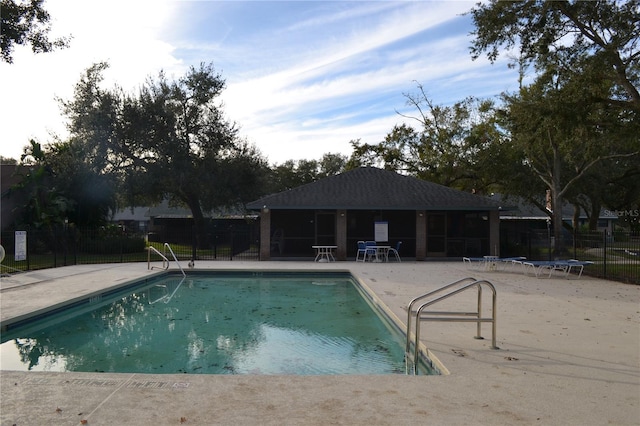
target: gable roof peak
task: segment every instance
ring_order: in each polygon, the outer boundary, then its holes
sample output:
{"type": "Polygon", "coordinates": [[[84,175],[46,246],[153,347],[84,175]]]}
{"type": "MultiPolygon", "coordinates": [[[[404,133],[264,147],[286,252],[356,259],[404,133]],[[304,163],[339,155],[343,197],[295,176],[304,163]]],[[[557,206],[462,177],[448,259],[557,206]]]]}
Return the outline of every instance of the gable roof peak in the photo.
{"type": "Polygon", "coordinates": [[[248,204],[247,208],[256,210],[266,206],[272,209],[303,209],[410,210],[499,210],[499,204],[488,198],[461,191],[438,184],[376,167],[360,167],[337,175],[331,176],[282,192],[264,197],[248,204]]]}

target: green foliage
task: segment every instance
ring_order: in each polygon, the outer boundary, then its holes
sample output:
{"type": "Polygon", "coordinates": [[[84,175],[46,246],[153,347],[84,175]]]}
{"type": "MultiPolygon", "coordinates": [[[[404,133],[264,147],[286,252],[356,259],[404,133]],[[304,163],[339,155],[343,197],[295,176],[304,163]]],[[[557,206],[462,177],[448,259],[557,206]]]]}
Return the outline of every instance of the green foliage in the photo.
{"type": "MultiPolygon", "coordinates": [[[[558,69],[552,69],[539,76],[533,84],[522,88],[517,95],[504,95],[506,112],[504,124],[511,134],[513,149],[524,153],[526,164],[551,192],[553,213],[554,235],[560,235],[562,227],[561,207],[565,198],[577,204],[583,195],[590,199],[590,213],[595,220],[599,214],[602,197],[604,170],[598,167],[603,161],[616,159],[621,160],[636,157],[638,147],[628,143],[627,126],[636,127],[636,122],[627,123],[619,120],[620,115],[617,109],[598,101],[593,101],[595,95],[606,91],[608,87],[599,83],[584,85],[583,79],[572,80],[570,76],[555,73],[558,69]],[[594,184],[591,188],[584,184],[588,181],[594,184]]],[[[556,253],[561,250],[560,239],[556,239],[556,253]]],[[[596,219],[591,226],[598,224],[596,219]]]]}
{"type": "Polygon", "coordinates": [[[91,254],[103,254],[107,255],[112,254],[118,254],[139,253],[144,251],[146,244],[143,237],[137,236],[108,235],[82,242],[82,244],[85,248],[84,252],[91,254]]]}
{"type": "Polygon", "coordinates": [[[48,157],[40,144],[32,140],[22,156],[23,167],[18,168],[18,173],[21,177],[20,181],[12,191],[12,196],[20,195],[24,202],[19,208],[18,225],[23,226],[31,226],[37,229],[51,229],[63,223],[68,214],[73,208],[74,202],[59,190],[55,184],[55,174],[48,162],[48,157]]]}
{"type": "Polygon", "coordinates": [[[274,165],[269,174],[269,179],[268,193],[273,193],[287,190],[296,187],[310,183],[319,179],[335,175],[341,173],[346,170],[347,161],[347,157],[340,154],[330,153],[325,153],[320,161],[312,160],[289,160],[279,165],[274,165]]]}
{"type": "MultiPolygon", "coordinates": [[[[640,111],[639,79],[640,11],[637,0],[623,1],[608,0],[596,1],[535,1],[511,2],[493,1],[477,5],[470,11],[476,27],[471,52],[474,59],[485,53],[494,62],[503,48],[517,52],[511,64],[521,68],[520,93],[503,96],[506,105],[502,120],[512,139],[512,152],[523,154],[522,162],[552,193],[554,212],[554,233],[561,232],[562,220],[559,213],[564,197],[591,214],[591,227],[595,227],[601,204],[607,200],[607,186],[638,174],[637,169],[638,143],[638,124],[637,115],[640,111]],[[535,75],[532,85],[524,86],[525,74],[530,65],[534,65],[535,75]]],[[[527,189],[505,185],[514,193],[528,197],[527,189]]],[[[618,200],[630,198],[628,194],[637,193],[637,183],[623,196],[617,195],[618,200]]]]}
{"type": "Polygon", "coordinates": [[[90,67],[76,86],[74,97],[71,101],[62,101],[63,111],[69,119],[72,138],[83,146],[87,157],[96,169],[115,177],[120,184],[123,205],[149,204],[167,198],[174,204],[186,206],[191,210],[197,228],[204,227],[204,211],[225,207],[237,207],[263,193],[267,164],[257,149],[238,137],[237,126],[225,118],[219,97],[225,87],[225,82],[210,63],[190,68],[185,75],[175,80],[169,80],[162,71],[157,78],[149,78],[136,94],[126,94],[119,87],[109,90],[101,88],[102,74],[109,65],[100,63],[90,67]]]}
{"type": "Polygon", "coordinates": [[[640,10],[637,0],[559,1],[534,0],[530,1],[494,1],[479,4],[470,11],[476,28],[472,33],[474,40],[471,47],[472,58],[477,58],[485,52],[491,61],[495,61],[503,48],[509,51],[517,50],[518,54],[514,60],[514,65],[523,66],[533,64],[541,73],[554,67],[571,79],[579,78],[588,69],[588,73],[614,89],[599,100],[622,108],[640,111],[640,95],[638,87],[640,77],[638,43],[640,35],[640,10]],[[579,67],[575,66],[580,62],[584,65],[579,67]]]}
{"type": "Polygon", "coordinates": [[[115,186],[112,177],[93,169],[92,165],[88,162],[81,145],[73,141],[42,146],[32,140],[21,157],[22,165],[17,172],[22,174],[22,178],[15,190],[16,196],[20,196],[26,200],[20,209],[20,225],[33,227],[37,229],[52,229],[65,223],[69,223],[82,227],[97,227],[106,223],[110,209],[115,203],[115,186]]]}
{"type": "Polygon", "coordinates": [[[68,46],[69,38],[59,38],[50,40],[48,36],[50,29],[50,15],[43,7],[44,0],[30,0],[26,1],[16,0],[0,0],[0,29],[1,35],[0,39],[1,55],[3,62],[13,63],[13,51],[15,45],[31,45],[33,53],[41,53],[53,51],[57,48],[63,48],[68,46]]]}
{"type": "Polygon", "coordinates": [[[418,128],[405,124],[397,125],[388,133],[383,141],[377,144],[362,144],[358,141],[352,141],[353,153],[348,166],[375,166],[399,172],[466,191],[489,192],[496,182],[495,169],[494,165],[509,153],[501,149],[506,139],[496,120],[496,109],[491,101],[468,98],[451,106],[436,105],[427,95],[423,86],[419,84],[417,94],[405,94],[408,104],[415,108],[417,116],[404,116],[418,122],[418,128]]]}
{"type": "Polygon", "coordinates": [[[321,159],[319,163],[319,177],[327,177],[336,175],[341,173],[345,171],[347,161],[347,157],[341,154],[335,153],[325,153],[321,159]]]}
{"type": "Polygon", "coordinates": [[[18,163],[16,159],[9,157],[5,157],[0,155],[0,164],[5,165],[14,165],[18,163]]]}

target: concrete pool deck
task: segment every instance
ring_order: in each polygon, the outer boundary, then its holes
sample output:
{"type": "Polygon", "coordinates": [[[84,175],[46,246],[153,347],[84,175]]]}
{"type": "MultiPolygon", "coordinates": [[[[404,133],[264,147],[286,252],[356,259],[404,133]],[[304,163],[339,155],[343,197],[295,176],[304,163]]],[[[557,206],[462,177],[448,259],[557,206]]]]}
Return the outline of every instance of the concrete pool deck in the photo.
{"type": "MultiPolygon", "coordinates": [[[[406,304],[414,297],[466,276],[489,279],[498,291],[497,350],[491,350],[491,325],[483,324],[483,340],[475,340],[475,323],[422,323],[422,341],[451,373],[443,376],[244,376],[168,375],[0,371],[0,425],[75,425],[152,424],[156,425],[199,424],[321,425],[330,424],[361,425],[411,424],[494,425],[534,424],[545,425],[640,425],[640,286],[590,278],[538,278],[513,271],[470,271],[460,262],[355,263],[271,262],[196,262],[196,269],[284,269],[349,270],[371,289],[401,321],[406,322],[406,304]]],[[[0,280],[0,317],[2,321],[159,272],[146,270],[147,264],[82,265],[30,272],[0,280]]],[[[457,309],[468,309],[468,296],[450,300],[457,309]]]]}

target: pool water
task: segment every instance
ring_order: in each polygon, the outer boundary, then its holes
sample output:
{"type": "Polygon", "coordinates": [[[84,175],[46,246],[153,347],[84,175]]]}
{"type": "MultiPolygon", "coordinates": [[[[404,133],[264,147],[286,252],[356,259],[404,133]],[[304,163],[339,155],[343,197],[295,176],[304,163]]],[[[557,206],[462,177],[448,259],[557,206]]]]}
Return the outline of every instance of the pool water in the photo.
{"type": "Polygon", "coordinates": [[[407,370],[404,357],[403,338],[388,321],[379,316],[365,299],[351,276],[280,276],[189,276],[185,278],[169,275],[122,294],[92,298],[87,305],[32,322],[3,334],[0,349],[0,367],[4,370],[28,370],[106,372],[216,374],[404,374],[407,370]]]}

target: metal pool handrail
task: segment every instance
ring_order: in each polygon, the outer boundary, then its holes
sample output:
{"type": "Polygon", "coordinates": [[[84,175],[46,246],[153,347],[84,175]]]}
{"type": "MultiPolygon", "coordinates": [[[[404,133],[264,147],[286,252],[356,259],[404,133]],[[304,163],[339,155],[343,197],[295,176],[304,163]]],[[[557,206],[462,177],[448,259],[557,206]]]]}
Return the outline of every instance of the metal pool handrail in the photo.
{"type": "Polygon", "coordinates": [[[407,322],[406,345],[405,352],[410,353],[411,335],[410,331],[411,329],[411,321],[412,315],[413,305],[418,301],[442,292],[452,287],[467,281],[475,282],[477,280],[472,277],[468,277],[456,281],[442,287],[438,289],[419,296],[411,300],[408,305],[407,310],[407,322]]]}
{"type": "Polygon", "coordinates": [[[163,253],[162,253],[154,247],[149,245],[148,250],[148,269],[153,269],[157,267],[155,267],[150,265],[150,255],[152,251],[159,255],[163,260],[162,259],[163,264],[162,269],[168,269],[169,265],[169,261],[163,253]]]}
{"type": "MultiPolygon", "coordinates": [[[[422,320],[441,321],[477,322],[477,332],[476,339],[484,339],[481,335],[481,322],[492,322],[492,349],[500,349],[496,346],[497,300],[497,293],[493,284],[486,280],[477,280],[463,285],[456,289],[452,290],[437,298],[424,303],[417,309],[415,314],[416,322],[415,326],[413,363],[414,369],[414,374],[417,374],[417,368],[419,356],[420,324],[422,320]],[[456,312],[434,311],[425,312],[425,314],[436,315],[436,317],[422,317],[423,310],[427,307],[474,287],[478,289],[478,303],[476,312],[456,312]],[[483,318],[481,313],[482,289],[483,284],[489,287],[492,292],[492,318],[483,318]],[[443,315],[441,318],[437,315],[443,315]],[[466,318],[470,316],[475,318],[466,318]]],[[[426,295],[421,296],[413,300],[410,304],[411,306],[416,299],[421,299],[438,293],[473,278],[466,278],[450,284],[426,295]]],[[[407,335],[407,339],[409,339],[410,329],[408,320],[407,335]]],[[[410,348],[408,344],[406,353],[408,357],[410,353],[410,348]]],[[[411,316],[411,308],[408,308],[409,316],[411,316]]]]}
{"type": "MultiPolygon", "coordinates": [[[[150,266],[150,255],[151,251],[152,251],[159,255],[163,260],[163,269],[167,270],[169,266],[169,261],[167,257],[153,246],[148,246],[148,269],[152,269],[155,267],[150,266]]],[[[184,277],[187,276],[180,264],[178,260],[173,251],[168,243],[164,243],[163,247],[169,251],[173,257],[184,277]]]]}
{"type": "Polygon", "coordinates": [[[173,257],[183,275],[184,278],[186,275],[178,260],[173,251],[168,243],[164,243],[164,247],[167,248],[173,257]]]}

